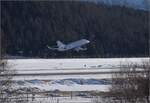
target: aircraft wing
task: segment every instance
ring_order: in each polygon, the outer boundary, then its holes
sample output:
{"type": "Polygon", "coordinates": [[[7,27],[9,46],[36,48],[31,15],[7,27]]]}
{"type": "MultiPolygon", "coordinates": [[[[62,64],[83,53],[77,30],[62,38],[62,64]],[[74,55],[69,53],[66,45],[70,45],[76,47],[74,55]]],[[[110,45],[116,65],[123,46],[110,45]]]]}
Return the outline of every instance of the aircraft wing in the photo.
{"type": "Polygon", "coordinates": [[[74,49],[77,51],[77,52],[81,50],[87,50],[87,48],[78,47],[74,49]]]}

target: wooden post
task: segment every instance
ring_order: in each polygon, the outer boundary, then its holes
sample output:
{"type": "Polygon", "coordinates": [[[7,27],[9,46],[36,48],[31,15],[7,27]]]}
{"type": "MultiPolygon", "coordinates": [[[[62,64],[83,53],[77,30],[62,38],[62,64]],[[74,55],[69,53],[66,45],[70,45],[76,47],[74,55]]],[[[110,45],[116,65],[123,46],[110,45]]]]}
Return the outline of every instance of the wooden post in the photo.
{"type": "Polygon", "coordinates": [[[73,95],[71,90],[71,98],[72,100],[72,95],[73,95]]]}
{"type": "Polygon", "coordinates": [[[27,92],[27,103],[28,101],[28,90],[27,92]]]}
{"type": "Polygon", "coordinates": [[[2,55],[2,45],[1,47],[2,43],[2,36],[1,27],[0,30],[0,61],[1,63],[2,55]]]}
{"type": "Polygon", "coordinates": [[[33,102],[35,98],[35,94],[33,93],[32,93],[32,100],[33,102]]]}
{"type": "Polygon", "coordinates": [[[57,103],[59,103],[59,97],[57,100],[57,103]]]}

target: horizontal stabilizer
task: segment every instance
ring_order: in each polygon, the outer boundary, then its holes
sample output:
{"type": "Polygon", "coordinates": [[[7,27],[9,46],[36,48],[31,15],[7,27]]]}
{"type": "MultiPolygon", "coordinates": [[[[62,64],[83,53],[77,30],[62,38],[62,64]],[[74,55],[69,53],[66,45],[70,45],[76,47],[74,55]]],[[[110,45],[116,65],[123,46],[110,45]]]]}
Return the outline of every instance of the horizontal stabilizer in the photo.
{"type": "Polygon", "coordinates": [[[53,50],[57,50],[59,48],[53,48],[47,45],[47,48],[53,50]]]}

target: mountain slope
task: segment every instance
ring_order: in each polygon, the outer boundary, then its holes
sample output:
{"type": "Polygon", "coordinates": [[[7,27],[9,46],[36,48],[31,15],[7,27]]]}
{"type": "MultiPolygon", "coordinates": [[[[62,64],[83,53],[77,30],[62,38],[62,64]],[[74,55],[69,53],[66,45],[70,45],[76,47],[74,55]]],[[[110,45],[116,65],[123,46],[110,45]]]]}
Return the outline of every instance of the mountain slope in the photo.
{"type": "Polygon", "coordinates": [[[60,2],[62,1],[54,2],[21,2],[16,1],[12,2],[2,2],[1,25],[4,36],[6,41],[5,45],[7,44],[6,50],[7,54],[13,55],[17,55],[33,57],[44,57],[57,58],[64,57],[62,58],[69,57],[122,57],[145,56],[149,55],[148,41],[149,37],[149,29],[148,22],[149,20],[148,11],[139,10],[135,10],[135,9],[117,6],[98,5],[94,3],[86,2],[60,2]],[[59,40],[66,44],[78,40],[83,38],[92,41],[86,46],[88,51],[82,51],[78,52],[72,51],[62,52],[52,51],[47,49],[46,45],[52,46],[56,46],[56,41],[59,40]]]}

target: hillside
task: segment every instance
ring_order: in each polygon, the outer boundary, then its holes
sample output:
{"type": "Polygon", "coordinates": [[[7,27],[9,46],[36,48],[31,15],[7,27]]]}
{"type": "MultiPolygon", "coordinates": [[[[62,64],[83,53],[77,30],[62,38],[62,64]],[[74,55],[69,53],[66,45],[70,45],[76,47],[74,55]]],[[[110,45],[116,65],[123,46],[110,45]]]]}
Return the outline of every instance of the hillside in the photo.
{"type": "Polygon", "coordinates": [[[52,2],[32,2],[34,1],[22,2],[17,1],[11,2],[1,1],[1,22],[2,34],[4,35],[3,40],[5,40],[6,53],[10,55],[34,57],[54,58],[83,57],[140,57],[149,55],[148,42],[149,37],[148,22],[148,11],[137,10],[129,8],[117,6],[107,6],[93,3],[89,2],[72,1],[72,2],[67,1],[61,2],[62,1],[52,2]],[[51,51],[46,48],[46,45],[55,46],[58,39],[65,43],[68,43],[83,38],[87,39],[91,41],[91,43],[87,45],[87,51],[83,51],[77,52],[73,51],[61,52],[51,51]]]}

